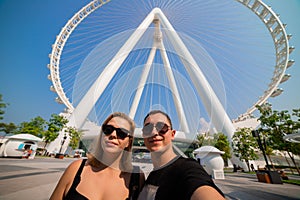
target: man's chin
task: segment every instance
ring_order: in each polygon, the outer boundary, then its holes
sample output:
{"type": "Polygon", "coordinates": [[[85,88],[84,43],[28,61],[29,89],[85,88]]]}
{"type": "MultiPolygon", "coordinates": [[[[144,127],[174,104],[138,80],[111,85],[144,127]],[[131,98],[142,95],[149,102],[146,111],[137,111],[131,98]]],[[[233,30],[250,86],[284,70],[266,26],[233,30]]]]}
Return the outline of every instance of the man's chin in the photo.
{"type": "Polygon", "coordinates": [[[151,152],[158,152],[162,151],[163,148],[160,146],[154,146],[156,147],[152,147],[148,150],[151,152]]]}
{"type": "Polygon", "coordinates": [[[167,147],[168,146],[156,145],[158,146],[153,146],[150,148],[149,149],[150,152],[157,153],[164,153],[166,151],[167,147]]]}

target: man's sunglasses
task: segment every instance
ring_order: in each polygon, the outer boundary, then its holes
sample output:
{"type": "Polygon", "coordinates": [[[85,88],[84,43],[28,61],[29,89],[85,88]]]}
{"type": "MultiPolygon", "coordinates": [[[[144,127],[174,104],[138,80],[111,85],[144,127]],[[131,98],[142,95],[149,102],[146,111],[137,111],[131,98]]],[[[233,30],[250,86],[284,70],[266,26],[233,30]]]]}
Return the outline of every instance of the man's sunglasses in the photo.
{"type": "Polygon", "coordinates": [[[116,134],[118,139],[122,139],[122,140],[126,138],[127,137],[133,137],[131,136],[129,131],[123,128],[117,128],[111,125],[104,124],[103,126],[102,124],[102,130],[105,135],[108,136],[114,132],[112,131],[116,131],[116,134]]]}
{"type": "Polygon", "coordinates": [[[158,133],[162,135],[166,133],[170,128],[171,127],[166,124],[162,122],[158,122],[155,124],[149,123],[145,124],[142,130],[143,133],[143,137],[151,137],[152,135],[153,128],[155,127],[158,133]]]}

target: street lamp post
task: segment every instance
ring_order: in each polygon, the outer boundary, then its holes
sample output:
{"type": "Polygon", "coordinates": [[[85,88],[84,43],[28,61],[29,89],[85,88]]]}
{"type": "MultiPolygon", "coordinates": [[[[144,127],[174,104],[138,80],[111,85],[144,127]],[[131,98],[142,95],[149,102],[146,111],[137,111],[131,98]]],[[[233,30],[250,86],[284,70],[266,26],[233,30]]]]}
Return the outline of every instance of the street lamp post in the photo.
{"type": "Polygon", "coordinates": [[[61,151],[66,139],[67,139],[67,138],[66,134],[65,134],[61,142],[61,146],[59,152],[60,155],[61,153],[61,151]]]}
{"type": "Polygon", "coordinates": [[[266,182],[276,184],[282,184],[282,181],[280,176],[278,172],[276,171],[271,171],[268,162],[265,151],[265,149],[261,141],[260,135],[258,130],[252,130],[252,135],[257,138],[257,140],[259,147],[261,150],[263,154],[267,167],[268,170],[265,170],[265,172],[260,172],[258,169],[257,172],[257,176],[260,182],[266,182]],[[270,182],[264,179],[266,178],[261,178],[261,177],[258,173],[267,173],[268,177],[269,175],[270,182]]]}

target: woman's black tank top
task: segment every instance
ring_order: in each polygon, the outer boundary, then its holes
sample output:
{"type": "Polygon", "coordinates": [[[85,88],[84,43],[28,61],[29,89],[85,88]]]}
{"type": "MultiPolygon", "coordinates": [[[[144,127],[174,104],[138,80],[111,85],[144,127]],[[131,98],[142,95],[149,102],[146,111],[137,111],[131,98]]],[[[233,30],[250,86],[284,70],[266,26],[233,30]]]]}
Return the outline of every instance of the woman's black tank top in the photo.
{"type": "Polygon", "coordinates": [[[67,194],[63,199],[64,200],[88,200],[88,198],[87,198],[78,192],[77,192],[76,188],[80,182],[81,178],[81,174],[84,166],[87,159],[83,159],[81,164],[79,168],[73,181],[72,185],[67,194]]]}
{"type": "MultiPolygon", "coordinates": [[[[81,174],[84,166],[87,159],[83,159],[81,164],[74,178],[72,185],[67,194],[63,199],[64,200],[88,200],[88,198],[87,198],[78,192],[76,189],[81,180],[81,174]]],[[[131,176],[129,190],[129,195],[130,197],[126,199],[137,199],[139,191],[141,189],[139,185],[139,173],[132,173],[131,176]]]]}

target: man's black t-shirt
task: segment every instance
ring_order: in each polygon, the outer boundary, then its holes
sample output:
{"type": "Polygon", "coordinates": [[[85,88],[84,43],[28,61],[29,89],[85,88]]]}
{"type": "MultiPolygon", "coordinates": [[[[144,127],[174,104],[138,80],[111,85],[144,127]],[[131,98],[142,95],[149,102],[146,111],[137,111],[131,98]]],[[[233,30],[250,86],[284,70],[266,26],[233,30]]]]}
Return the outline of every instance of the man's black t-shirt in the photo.
{"type": "Polygon", "coordinates": [[[195,160],[190,158],[177,157],[166,165],[156,170],[152,171],[149,175],[147,179],[144,187],[139,199],[144,199],[151,200],[149,199],[162,200],[170,199],[175,200],[189,200],[194,192],[198,187],[206,185],[215,188],[218,192],[224,196],[220,189],[215,185],[211,178],[199,163],[195,160]]]}

